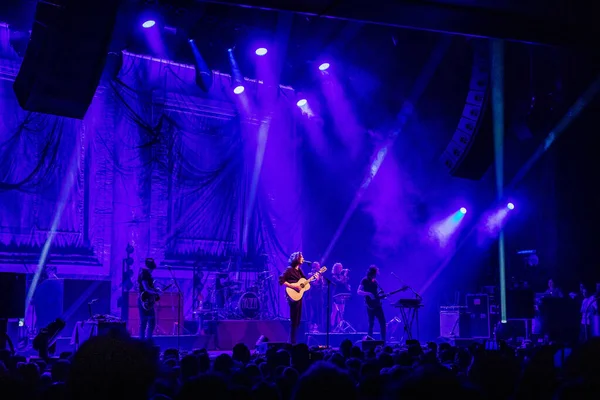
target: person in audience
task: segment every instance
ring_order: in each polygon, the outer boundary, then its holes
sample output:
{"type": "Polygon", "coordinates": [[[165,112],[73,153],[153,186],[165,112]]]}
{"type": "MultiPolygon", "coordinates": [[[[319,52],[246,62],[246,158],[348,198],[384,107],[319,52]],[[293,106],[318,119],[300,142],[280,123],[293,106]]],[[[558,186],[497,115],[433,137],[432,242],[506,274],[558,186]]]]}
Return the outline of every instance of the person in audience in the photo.
{"type": "MultiPolygon", "coordinates": [[[[142,399],[160,400],[215,399],[299,400],[316,398],[354,400],[435,399],[449,397],[458,397],[465,400],[486,399],[509,400],[548,399],[600,399],[600,385],[597,378],[600,355],[600,338],[591,338],[570,351],[561,345],[539,345],[516,348],[503,341],[492,347],[476,342],[461,348],[445,343],[397,347],[383,346],[364,352],[350,341],[344,341],[339,350],[310,348],[305,344],[299,344],[287,349],[269,349],[266,354],[252,354],[244,344],[237,344],[232,356],[224,353],[212,358],[206,349],[190,351],[169,349],[160,354],[146,342],[124,337],[101,336],[89,339],[73,354],[64,359],[45,362],[0,350],[0,398],[9,400],[142,399]]],[[[592,298],[586,290],[586,299],[592,298]]]]}

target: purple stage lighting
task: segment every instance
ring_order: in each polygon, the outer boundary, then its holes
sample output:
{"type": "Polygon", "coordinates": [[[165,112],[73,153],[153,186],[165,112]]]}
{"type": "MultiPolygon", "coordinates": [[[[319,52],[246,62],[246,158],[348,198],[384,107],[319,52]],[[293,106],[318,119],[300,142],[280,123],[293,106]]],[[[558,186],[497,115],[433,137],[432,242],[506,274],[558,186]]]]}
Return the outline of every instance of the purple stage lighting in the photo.
{"type": "Polygon", "coordinates": [[[244,92],[245,88],[243,87],[245,86],[239,85],[235,87],[233,91],[236,95],[238,95],[244,92]]]}
{"type": "Polygon", "coordinates": [[[147,29],[152,27],[157,23],[153,20],[146,20],[142,25],[142,27],[147,29]]]}
{"type": "Polygon", "coordinates": [[[508,202],[507,207],[509,210],[513,210],[515,207],[513,203],[509,203],[508,202]]]}
{"type": "Polygon", "coordinates": [[[266,48],[262,47],[257,49],[256,48],[255,54],[259,56],[263,56],[267,54],[268,50],[266,48]]]}
{"type": "Polygon", "coordinates": [[[330,64],[328,63],[323,63],[319,66],[319,70],[322,71],[326,71],[330,66],[330,64]]]}
{"type": "Polygon", "coordinates": [[[459,209],[460,213],[465,214],[467,213],[467,209],[464,207],[463,207],[459,209]]]}
{"type": "Polygon", "coordinates": [[[307,100],[305,99],[300,99],[297,103],[297,105],[298,107],[302,107],[306,105],[307,104],[307,100]]]}

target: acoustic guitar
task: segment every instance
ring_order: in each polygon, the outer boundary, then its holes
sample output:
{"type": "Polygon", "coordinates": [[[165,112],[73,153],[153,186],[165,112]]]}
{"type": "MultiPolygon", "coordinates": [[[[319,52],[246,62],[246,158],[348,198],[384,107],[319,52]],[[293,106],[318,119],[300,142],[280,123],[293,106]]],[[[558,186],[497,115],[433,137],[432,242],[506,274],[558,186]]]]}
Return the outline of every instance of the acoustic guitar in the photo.
{"type": "Polygon", "coordinates": [[[408,289],[408,286],[404,286],[404,287],[388,293],[384,293],[383,290],[379,290],[378,294],[377,294],[374,299],[369,296],[365,296],[365,298],[366,304],[368,309],[373,310],[378,308],[382,306],[381,300],[382,300],[390,296],[408,289]]]}
{"type": "Polygon", "coordinates": [[[304,293],[310,289],[310,282],[311,282],[318,278],[319,275],[324,273],[328,269],[325,267],[323,267],[311,277],[309,279],[301,278],[297,283],[300,287],[299,291],[289,287],[286,287],[286,291],[287,295],[292,301],[296,302],[302,299],[304,293]]]}

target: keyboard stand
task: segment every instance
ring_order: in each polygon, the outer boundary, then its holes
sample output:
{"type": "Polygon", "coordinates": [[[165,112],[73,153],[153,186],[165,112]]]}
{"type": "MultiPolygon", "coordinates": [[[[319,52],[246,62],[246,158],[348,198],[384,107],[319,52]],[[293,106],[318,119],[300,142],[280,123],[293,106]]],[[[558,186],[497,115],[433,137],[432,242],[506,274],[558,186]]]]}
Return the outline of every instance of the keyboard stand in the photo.
{"type": "Polygon", "coordinates": [[[412,329],[415,322],[416,322],[417,335],[416,336],[418,341],[419,335],[419,324],[418,320],[419,308],[422,306],[412,306],[408,307],[404,306],[398,306],[400,312],[401,318],[404,322],[404,331],[406,340],[413,340],[412,329]]]}

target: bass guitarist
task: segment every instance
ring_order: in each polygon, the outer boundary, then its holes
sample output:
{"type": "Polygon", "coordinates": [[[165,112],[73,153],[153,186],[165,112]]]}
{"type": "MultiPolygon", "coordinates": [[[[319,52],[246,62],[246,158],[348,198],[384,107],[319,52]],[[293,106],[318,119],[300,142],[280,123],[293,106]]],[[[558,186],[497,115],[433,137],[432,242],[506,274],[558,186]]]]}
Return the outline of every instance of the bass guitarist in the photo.
{"type": "Polygon", "coordinates": [[[140,322],[139,336],[140,340],[151,339],[156,325],[156,314],[153,306],[145,306],[142,302],[142,292],[150,296],[159,296],[159,291],[155,288],[152,273],[157,267],[153,258],[146,258],[144,267],[140,268],[137,279],[140,296],[138,296],[138,306],[140,322]]]}
{"type": "Polygon", "coordinates": [[[368,326],[368,336],[373,337],[374,323],[375,318],[377,319],[380,327],[381,339],[385,344],[386,338],[386,322],[379,294],[381,290],[376,278],[379,273],[378,267],[372,264],[368,269],[365,277],[363,278],[357,291],[358,295],[364,296],[367,304],[368,326]]]}
{"type": "MultiPolygon", "coordinates": [[[[290,288],[298,292],[301,292],[301,287],[298,283],[299,279],[306,278],[300,266],[305,262],[301,252],[293,252],[288,259],[288,266],[279,278],[279,283],[287,288],[290,288]]],[[[290,344],[296,344],[297,340],[297,332],[301,321],[302,307],[302,298],[295,302],[288,297],[287,298],[290,309],[290,344]]]]}

